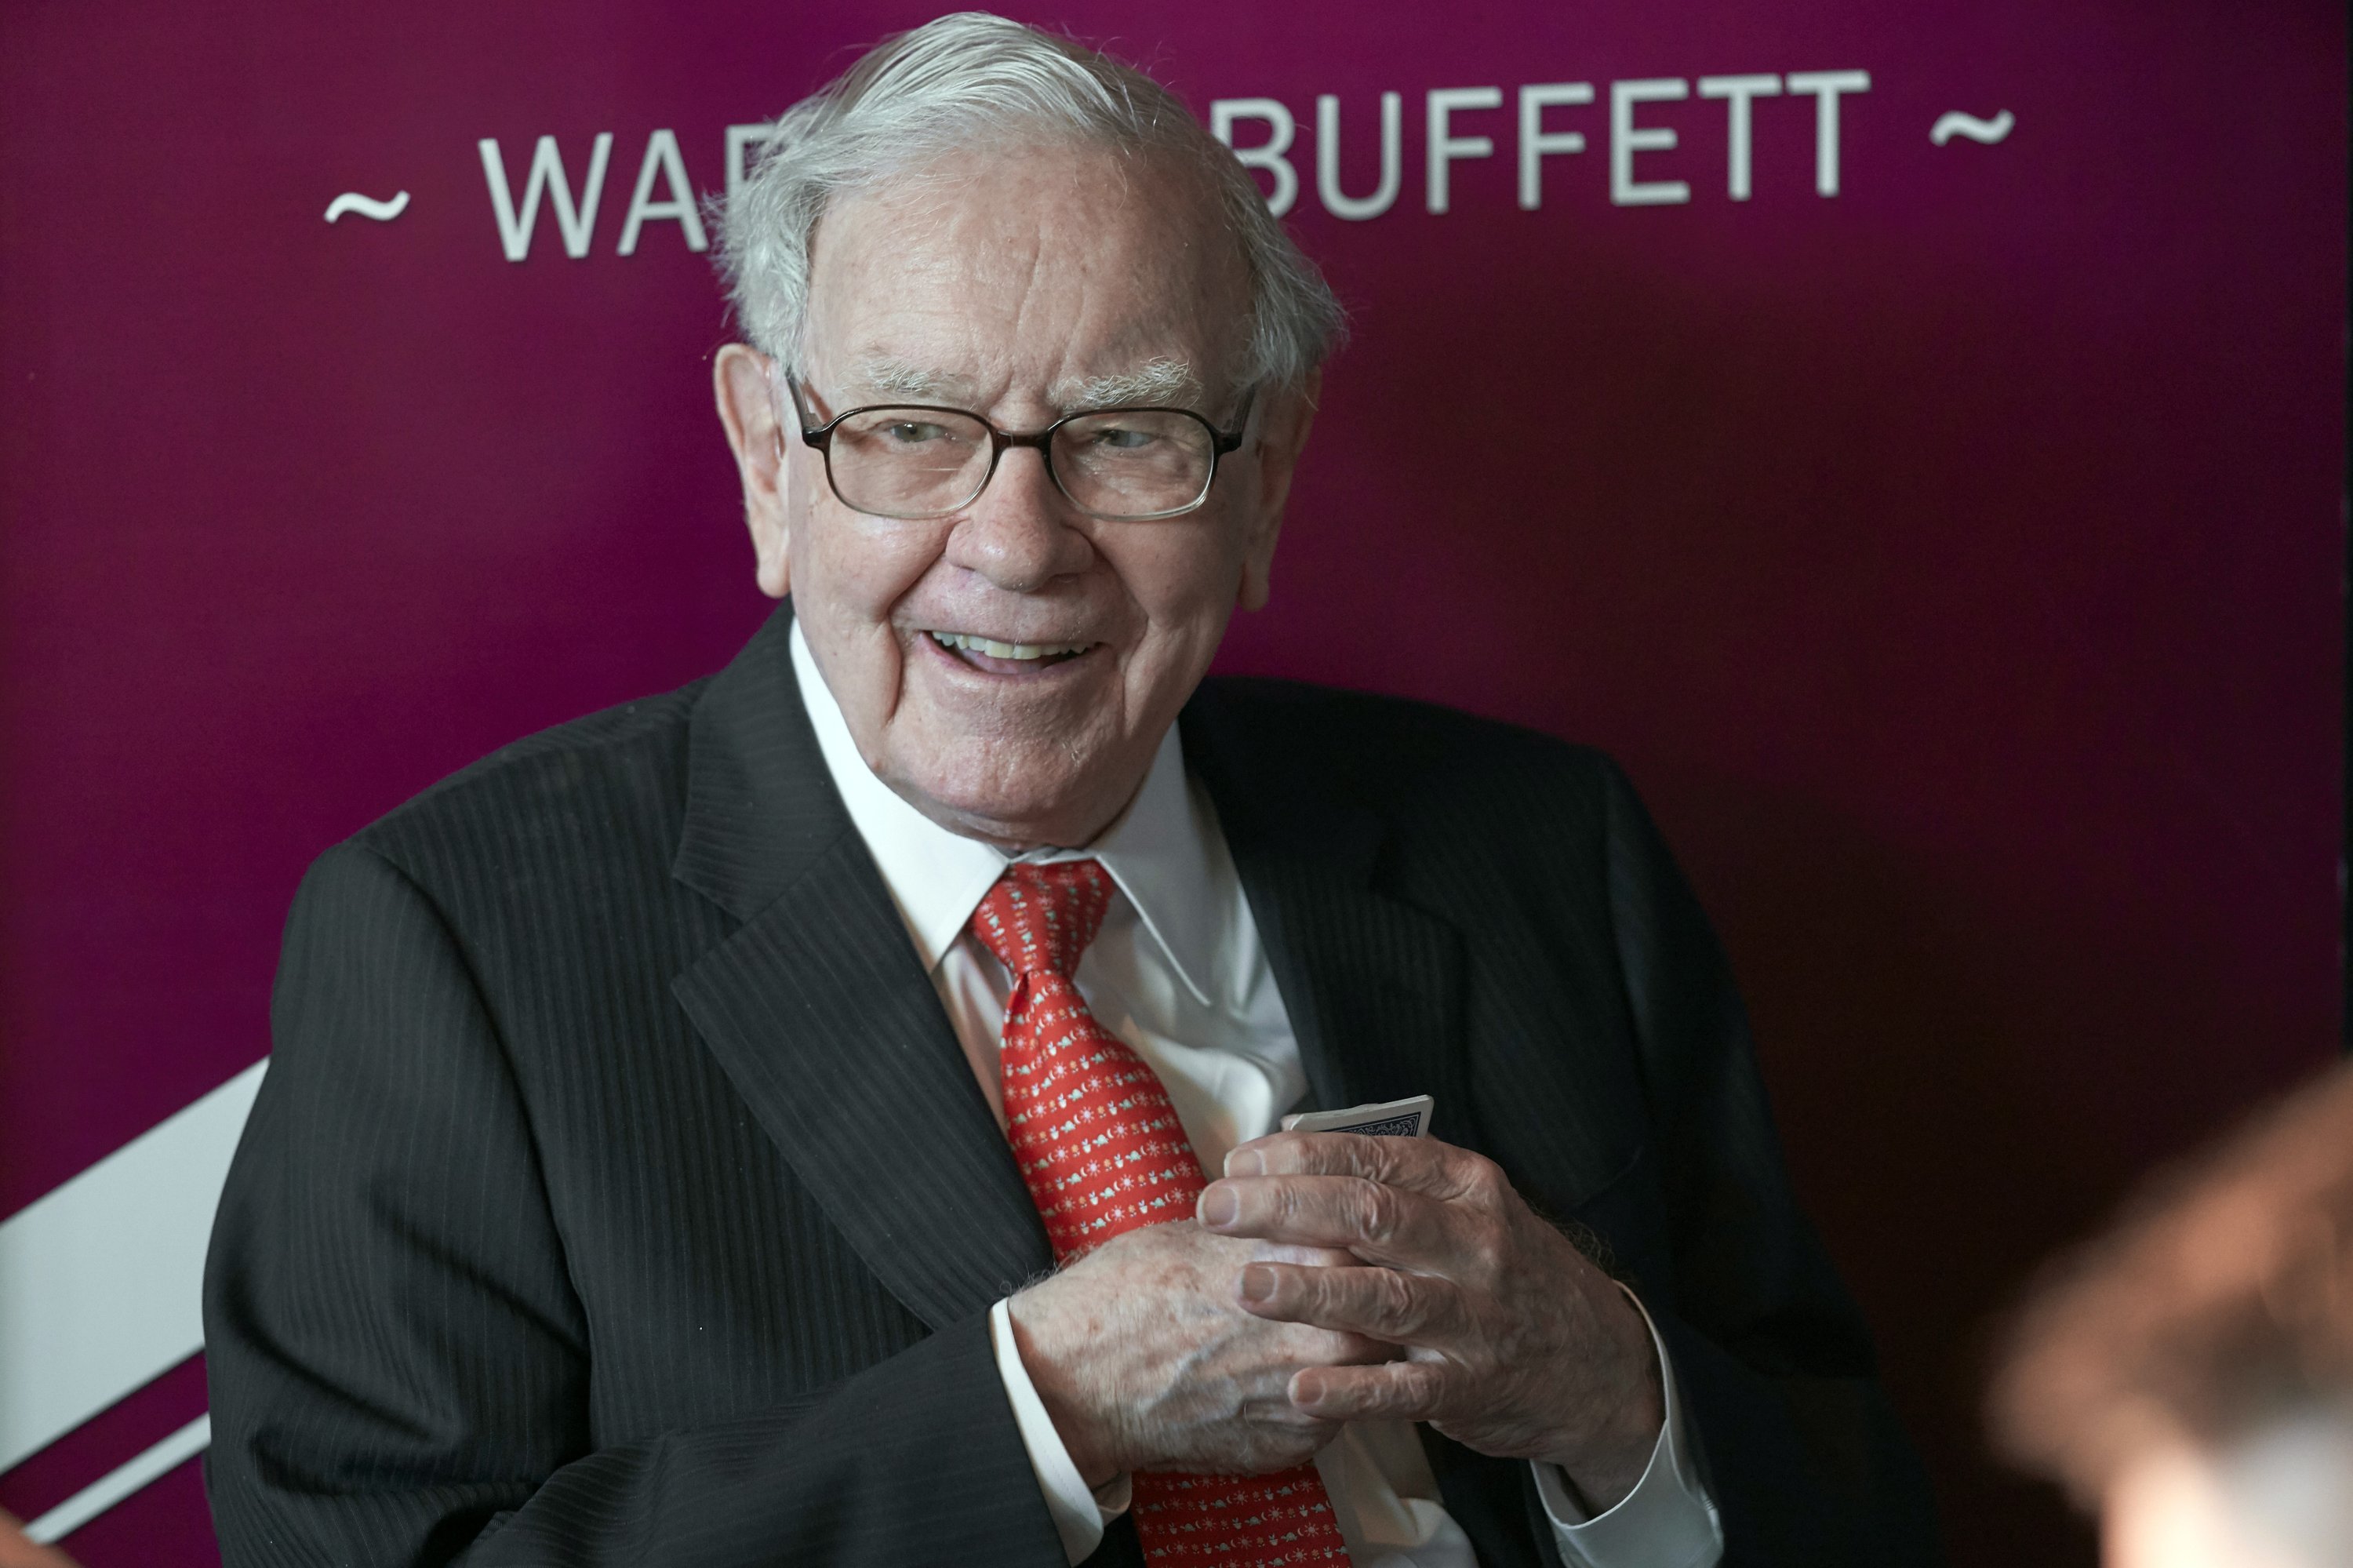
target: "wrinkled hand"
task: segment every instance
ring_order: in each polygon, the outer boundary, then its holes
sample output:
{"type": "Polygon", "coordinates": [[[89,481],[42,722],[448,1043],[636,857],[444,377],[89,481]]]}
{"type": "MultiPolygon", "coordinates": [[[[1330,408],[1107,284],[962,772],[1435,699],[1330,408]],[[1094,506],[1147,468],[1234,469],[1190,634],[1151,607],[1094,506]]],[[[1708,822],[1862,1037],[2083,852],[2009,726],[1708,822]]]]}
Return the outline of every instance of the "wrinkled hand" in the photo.
{"type": "Polygon", "coordinates": [[[1349,1251],[1360,1266],[1314,1268],[1261,1259],[1243,1266],[1233,1287],[1245,1309],[1263,1317],[1403,1346],[1405,1358],[1386,1364],[1311,1365],[1291,1379],[1290,1396],[1303,1414],[1335,1422],[1384,1417],[1421,1421],[1481,1453],[1557,1463],[1596,1508],[1613,1506],[1640,1480],[1664,1417],[1655,1351],[1638,1309],[1556,1228],[1536,1216],[1490,1160],[1440,1141],[1338,1133],[1281,1133],[1237,1148],[1198,1203],[1204,1227],[1226,1235],[1349,1251]]]}
{"type": "Polygon", "coordinates": [[[1336,1423],[1296,1404],[1288,1390],[1303,1369],[1332,1368],[1386,1359],[1396,1351],[1358,1335],[1275,1320],[1243,1309],[1235,1296],[1235,1276],[1253,1263],[1278,1262],[1300,1274],[1356,1260],[1345,1253],[1216,1236],[1189,1221],[1147,1227],[1124,1235],[1010,1298],[1008,1308],[1023,1365],[1078,1468],[1092,1487],[1123,1471],[1168,1469],[1209,1473],[1265,1473],[1302,1463],[1336,1435],[1336,1423]]]}

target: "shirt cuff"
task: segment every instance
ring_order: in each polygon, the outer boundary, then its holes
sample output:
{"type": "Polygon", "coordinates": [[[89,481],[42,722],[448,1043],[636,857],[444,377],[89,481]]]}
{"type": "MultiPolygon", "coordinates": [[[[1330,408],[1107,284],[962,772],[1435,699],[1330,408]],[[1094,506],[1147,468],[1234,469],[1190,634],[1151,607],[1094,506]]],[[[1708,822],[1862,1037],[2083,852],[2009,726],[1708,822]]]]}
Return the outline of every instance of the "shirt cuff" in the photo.
{"type": "Polygon", "coordinates": [[[1664,1411],[1660,1435],[1642,1476],[1626,1497],[1599,1516],[1588,1516],[1557,1466],[1532,1462],[1538,1491],[1554,1531],[1563,1562],[1570,1568],[1713,1568],[1723,1557],[1724,1542],[1719,1514],[1699,1478],[1684,1424],[1672,1364],[1657,1330],[1639,1298],[1630,1289],[1626,1294],[1642,1314],[1659,1360],[1664,1411]]]}
{"type": "Polygon", "coordinates": [[[1040,1490],[1070,1563],[1075,1565],[1096,1551],[1108,1522],[1125,1512],[1131,1502],[1131,1478],[1123,1473],[1094,1490],[1088,1488],[1035,1390],[1018,1353],[1007,1301],[1001,1299],[992,1308],[989,1320],[992,1343],[999,1373],[1040,1490]]]}

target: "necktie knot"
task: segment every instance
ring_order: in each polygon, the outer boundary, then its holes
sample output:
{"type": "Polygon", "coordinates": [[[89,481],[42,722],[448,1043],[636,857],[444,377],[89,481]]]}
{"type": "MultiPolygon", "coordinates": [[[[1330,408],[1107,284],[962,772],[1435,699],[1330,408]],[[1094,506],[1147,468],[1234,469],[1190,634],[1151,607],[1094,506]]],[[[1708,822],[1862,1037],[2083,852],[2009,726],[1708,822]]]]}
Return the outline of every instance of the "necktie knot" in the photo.
{"type": "Polygon", "coordinates": [[[970,927],[975,936],[1017,977],[1047,972],[1069,978],[1099,930],[1114,886],[1100,863],[1092,859],[1044,864],[1011,863],[976,909],[970,927]]]}

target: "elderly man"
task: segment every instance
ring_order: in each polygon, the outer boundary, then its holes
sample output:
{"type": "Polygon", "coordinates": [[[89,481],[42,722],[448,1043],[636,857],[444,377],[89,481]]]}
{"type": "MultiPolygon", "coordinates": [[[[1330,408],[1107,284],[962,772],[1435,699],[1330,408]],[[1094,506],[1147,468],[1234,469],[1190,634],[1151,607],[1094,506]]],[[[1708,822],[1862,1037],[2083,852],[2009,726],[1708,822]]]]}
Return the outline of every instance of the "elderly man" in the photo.
{"type": "Polygon", "coordinates": [[[322,856],[295,903],[276,1001],[277,1058],[225,1197],[207,1291],[216,1437],[209,1480],[229,1563],[659,1563],[1657,1564],[1918,1561],[1934,1554],[1915,1474],[1871,1383],[1867,1340],[1789,1198],[1727,976],[1703,920],[1621,779],[1594,754],[1430,708],[1274,685],[1203,683],[1230,613],[1266,601],[1278,529],[1338,312],[1235,163],[1161,87],[1092,51],[987,16],[953,16],[891,42],[787,116],[724,226],[743,344],[717,356],[717,401],[741,474],[761,588],[787,604],[714,679],[519,743],[322,856]],[[1433,1095],[1430,1139],[1275,1132],[1285,1111],[1433,1095]]]}

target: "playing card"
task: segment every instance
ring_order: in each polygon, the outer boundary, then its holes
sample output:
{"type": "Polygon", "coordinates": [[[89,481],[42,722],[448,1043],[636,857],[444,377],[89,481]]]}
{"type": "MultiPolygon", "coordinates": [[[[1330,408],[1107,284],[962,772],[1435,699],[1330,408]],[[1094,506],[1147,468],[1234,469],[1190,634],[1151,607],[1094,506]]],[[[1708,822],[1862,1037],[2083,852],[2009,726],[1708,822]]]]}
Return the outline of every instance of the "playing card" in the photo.
{"type": "Polygon", "coordinates": [[[1282,1118],[1282,1129],[1307,1132],[1355,1132],[1367,1135],[1423,1138],[1435,1103],[1430,1096],[1420,1095],[1388,1102],[1362,1105],[1344,1109],[1295,1113],[1282,1118]]]}

